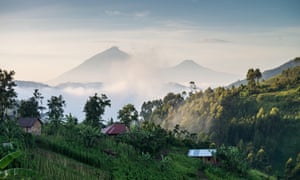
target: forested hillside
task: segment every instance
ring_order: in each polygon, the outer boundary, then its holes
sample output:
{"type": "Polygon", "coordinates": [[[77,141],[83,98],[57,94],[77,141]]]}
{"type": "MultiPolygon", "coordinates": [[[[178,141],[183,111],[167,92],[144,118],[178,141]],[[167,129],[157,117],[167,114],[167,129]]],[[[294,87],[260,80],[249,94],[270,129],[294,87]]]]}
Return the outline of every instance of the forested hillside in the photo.
{"type": "Polygon", "coordinates": [[[16,106],[17,95],[13,89],[16,85],[13,79],[14,71],[0,70],[0,179],[22,178],[43,179],[254,179],[274,179],[274,176],[290,179],[299,179],[300,173],[300,105],[300,66],[292,69],[284,70],[282,74],[264,82],[260,82],[261,74],[259,69],[249,69],[247,75],[248,84],[244,86],[234,87],[228,89],[221,87],[214,89],[209,88],[204,91],[198,91],[195,83],[190,81],[191,91],[179,94],[169,93],[164,98],[143,103],[139,119],[138,112],[132,104],[128,104],[118,111],[118,122],[112,120],[105,122],[102,117],[107,107],[111,106],[111,100],[104,94],[99,95],[96,93],[88,98],[83,109],[86,116],[84,121],[79,123],[76,117],[71,114],[64,115],[65,100],[62,95],[54,96],[47,100],[47,107],[46,117],[41,124],[39,131],[25,132],[18,120],[32,117],[41,118],[41,112],[45,110],[42,103],[44,97],[37,88],[33,93],[33,97],[22,101],[16,106]],[[188,149],[210,149],[217,149],[211,156],[216,161],[209,163],[203,159],[187,157],[188,149]],[[113,136],[103,133],[104,128],[115,123],[122,124],[131,130],[113,136]],[[16,109],[18,113],[11,113],[11,109],[16,109]]]}
{"type": "Polygon", "coordinates": [[[272,78],[267,81],[260,81],[261,75],[257,70],[250,69],[247,74],[248,84],[237,87],[225,88],[221,87],[214,89],[209,88],[203,91],[194,92],[179,94],[170,93],[161,100],[148,101],[143,104],[141,115],[147,120],[161,125],[161,126],[170,130],[177,129],[187,130],[198,140],[209,139],[217,144],[236,145],[241,146],[250,159],[260,150],[263,150],[265,157],[264,164],[254,165],[260,168],[264,168],[268,165],[273,165],[273,168],[281,171],[289,157],[296,157],[300,150],[300,72],[300,66],[283,71],[281,74],[272,78]]]}

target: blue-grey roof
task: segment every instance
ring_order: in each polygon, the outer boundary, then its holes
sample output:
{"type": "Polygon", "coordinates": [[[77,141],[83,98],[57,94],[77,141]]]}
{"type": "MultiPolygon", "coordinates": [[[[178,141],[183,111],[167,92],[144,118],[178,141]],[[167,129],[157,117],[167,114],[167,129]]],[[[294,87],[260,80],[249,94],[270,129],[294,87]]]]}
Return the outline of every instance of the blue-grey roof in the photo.
{"type": "Polygon", "coordinates": [[[190,149],[188,152],[188,156],[191,157],[212,157],[215,152],[216,154],[216,149],[190,149]]]}
{"type": "Polygon", "coordinates": [[[36,121],[40,121],[41,125],[43,123],[37,118],[20,118],[18,121],[19,125],[23,128],[31,128],[34,124],[36,121]]]}

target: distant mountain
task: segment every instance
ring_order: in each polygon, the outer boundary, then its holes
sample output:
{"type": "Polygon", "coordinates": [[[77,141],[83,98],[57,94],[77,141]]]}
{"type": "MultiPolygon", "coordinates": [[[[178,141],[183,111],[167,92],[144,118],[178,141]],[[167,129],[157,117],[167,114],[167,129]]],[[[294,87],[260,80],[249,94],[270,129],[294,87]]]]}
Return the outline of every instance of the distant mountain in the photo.
{"type": "Polygon", "coordinates": [[[295,67],[300,65],[300,57],[296,57],[295,59],[291,60],[276,68],[270,70],[264,71],[262,75],[262,79],[266,80],[277,75],[281,74],[282,71],[287,69],[295,67]]]}
{"type": "Polygon", "coordinates": [[[192,60],[185,60],[178,65],[162,70],[162,77],[164,77],[166,82],[175,82],[184,84],[188,84],[190,81],[194,81],[197,84],[201,86],[206,86],[223,85],[237,79],[237,76],[232,74],[220,72],[215,71],[201,66],[192,60]]]}
{"type": "Polygon", "coordinates": [[[89,88],[100,89],[103,87],[103,83],[99,82],[87,83],[82,83],[72,82],[62,83],[60,84],[55,86],[51,86],[43,83],[31,81],[24,81],[16,80],[15,82],[17,86],[17,87],[22,88],[38,89],[47,88],[54,88],[58,89],[71,88],[89,88]]]}
{"type": "MultiPolygon", "coordinates": [[[[262,78],[263,80],[267,80],[271,78],[280,74],[284,70],[295,67],[300,65],[300,57],[297,57],[283,64],[278,67],[268,70],[264,71],[262,74],[262,78]]],[[[247,80],[245,78],[244,80],[240,80],[233,83],[229,85],[229,87],[236,86],[240,86],[241,84],[245,85],[247,84],[247,80]]]]}
{"type": "Polygon", "coordinates": [[[117,47],[113,47],[109,49],[108,49],[103,52],[99,53],[88,59],[81,64],[74,68],[64,73],[58,77],[48,82],[55,84],[67,82],[102,82],[110,74],[112,69],[114,65],[124,62],[129,59],[129,55],[126,53],[122,51],[117,47]]]}
{"type": "Polygon", "coordinates": [[[30,81],[26,81],[16,80],[15,82],[17,86],[17,87],[24,88],[33,88],[37,89],[44,88],[49,88],[50,86],[48,85],[43,83],[30,81]]]}
{"type": "MultiPolygon", "coordinates": [[[[139,72],[135,67],[135,61],[129,61],[130,56],[116,47],[113,47],[92,57],[88,59],[81,64],[74,68],[64,73],[58,77],[48,82],[51,84],[56,84],[70,82],[86,83],[89,82],[101,82],[107,84],[118,81],[127,81],[127,76],[139,76],[139,72]],[[132,70],[137,72],[136,74],[132,74],[132,70]]],[[[234,80],[238,79],[237,75],[215,71],[201,66],[192,60],[186,60],[175,66],[158,70],[157,73],[150,74],[151,77],[157,78],[157,82],[164,84],[171,82],[183,84],[189,84],[190,81],[194,81],[198,87],[205,88],[209,86],[214,87],[227,84],[234,81],[234,80]]],[[[148,67],[145,67],[146,72],[148,67]]],[[[143,81],[145,79],[140,79],[143,81]]]]}
{"type": "Polygon", "coordinates": [[[70,88],[88,88],[101,89],[103,87],[103,83],[99,82],[87,83],[70,82],[65,83],[62,83],[54,87],[59,89],[70,88]]]}

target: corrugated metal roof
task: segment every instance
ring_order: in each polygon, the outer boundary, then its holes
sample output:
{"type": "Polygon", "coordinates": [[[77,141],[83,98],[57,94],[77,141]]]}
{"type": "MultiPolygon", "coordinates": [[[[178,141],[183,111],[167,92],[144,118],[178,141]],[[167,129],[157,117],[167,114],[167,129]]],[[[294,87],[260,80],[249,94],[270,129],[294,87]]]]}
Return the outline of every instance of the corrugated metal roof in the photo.
{"type": "Polygon", "coordinates": [[[40,121],[41,122],[38,118],[20,118],[18,121],[19,125],[24,128],[31,128],[34,124],[36,121],[40,121]]]}
{"type": "Polygon", "coordinates": [[[103,131],[100,131],[104,134],[111,135],[115,135],[124,133],[129,132],[129,130],[124,124],[118,123],[114,123],[116,124],[113,124],[101,130],[103,131]]]}
{"type": "Polygon", "coordinates": [[[188,156],[191,157],[212,157],[215,152],[216,154],[216,149],[190,149],[188,152],[188,156]]]}

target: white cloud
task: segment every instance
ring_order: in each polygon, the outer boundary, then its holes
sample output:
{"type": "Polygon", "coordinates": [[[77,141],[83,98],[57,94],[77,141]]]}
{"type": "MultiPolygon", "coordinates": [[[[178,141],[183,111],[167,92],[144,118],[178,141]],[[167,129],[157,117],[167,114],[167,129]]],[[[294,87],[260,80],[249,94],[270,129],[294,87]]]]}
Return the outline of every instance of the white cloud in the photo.
{"type": "Polygon", "coordinates": [[[105,10],[105,14],[112,16],[116,16],[124,14],[120,12],[121,11],[115,10],[105,10]]]}
{"type": "Polygon", "coordinates": [[[80,96],[92,95],[93,94],[98,91],[99,91],[99,89],[87,88],[79,87],[77,88],[67,87],[63,89],[62,90],[62,91],[71,95],[80,96]]]}
{"type": "Polygon", "coordinates": [[[151,13],[148,11],[143,11],[139,12],[135,12],[134,15],[136,17],[145,17],[149,15],[151,13]]]}
{"type": "Polygon", "coordinates": [[[17,79],[41,81],[49,80],[78,65],[90,57],[113,46],[118,46],[123,50],[134,55],[139,54],[142,56],[155,56],[151,59],[145,58],[142,60],[149,62],[154,61],[157,66],[170,66],[176,64],[185,59],[193,59],[203,66],[220,71],[229,72],[233,71],[237,74],[243,74],[251,66],[261,67],[263,70],[278,65],[289,59],[299,55],[300,44],[296,42],[300,37],[296,27],[292,28],[274,30],[271,32],[258,32],[254,33],[244,32],[232,32],[213,30],[203,30],[200,28],[179,26],[175,28],[158,27],[129,30],[115,30],[77,29],[72,31],[64,30],[50,30],[18,31],[18,28],[11,31],[1,31],[0,38],[1,43],[6,44],[0,48],[0,62],[2,67],[6,67],[15,70],[17,79]],[[229,40],[235,43],[223,43],[229,40]],[[203,42],[219,42],[217,43],[200,43],[203,42]],[[281,45],[277,43],[282,41],[281,45]],[[281,35],[282,39],[278,39],[281,35]]]}
{"type": "Polygon", "coordinates": [[[140,18],[148,16],[151,13],[148,11],[140,11],[130,12],[126,12],[118,10],[106,10],[104,11],[106,15],[113,16],[119,16],[134,17],[140,18]]]}

